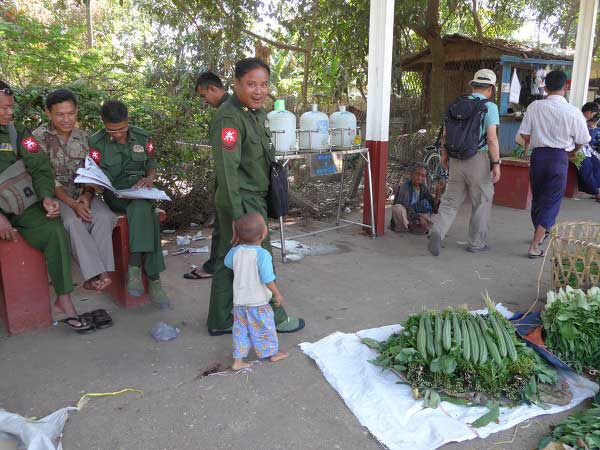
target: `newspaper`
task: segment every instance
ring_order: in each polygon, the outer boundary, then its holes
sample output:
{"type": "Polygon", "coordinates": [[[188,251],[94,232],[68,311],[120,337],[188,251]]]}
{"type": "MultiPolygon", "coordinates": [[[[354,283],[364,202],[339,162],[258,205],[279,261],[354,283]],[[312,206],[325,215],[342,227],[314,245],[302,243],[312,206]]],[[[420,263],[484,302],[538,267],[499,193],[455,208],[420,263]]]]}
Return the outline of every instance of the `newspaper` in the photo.
{"type": "Polygon", "coordinates": [[[137,199],[160,200],[171,201],[170,197],[163,191],[156,188],[132,188],[120,190],[115,189],[111,182],[105,174],[97,165],[91,157],[87,156],[85,160],[85,167],[78,169],[76,173],[78,174],[74,181],[80,184],[92,184],[97,185],[114,192],[117,197],[128,199],[137,199]]]}

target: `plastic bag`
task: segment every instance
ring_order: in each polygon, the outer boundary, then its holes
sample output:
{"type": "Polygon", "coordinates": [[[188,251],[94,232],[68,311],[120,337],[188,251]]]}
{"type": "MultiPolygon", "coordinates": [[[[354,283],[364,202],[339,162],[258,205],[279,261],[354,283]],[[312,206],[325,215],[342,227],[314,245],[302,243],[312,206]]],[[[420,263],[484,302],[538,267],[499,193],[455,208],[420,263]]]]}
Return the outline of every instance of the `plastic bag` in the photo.
{"type": "Polygon", "coordinates": [[[151,330],[151,334],[154,339],[159,342],[164,341],[169,341],[177,338],[180,333],[179,329],[175,327],[170,325],[163,321],[159,321],[151,330]]]}

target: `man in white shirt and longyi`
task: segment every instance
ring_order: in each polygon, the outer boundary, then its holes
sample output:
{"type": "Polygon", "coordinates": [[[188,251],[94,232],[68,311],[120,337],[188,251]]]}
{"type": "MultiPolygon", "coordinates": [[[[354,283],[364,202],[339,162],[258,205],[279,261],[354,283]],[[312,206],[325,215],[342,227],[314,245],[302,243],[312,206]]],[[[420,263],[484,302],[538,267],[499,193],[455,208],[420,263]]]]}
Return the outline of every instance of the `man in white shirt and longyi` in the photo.
{"type": "Polygon", "coordinates": [[[585,120],[579,109],[569,104],[565,97],[567,86],[567,75],[561,71],[553,71],[547,74],[545,81],[545,88],[548,93],[547,99],[534,101],[528,108],[518,132],[525,142],[525,156],[532,148],[530,164],[530,182],[532,193],[531,217],[534,227],[534,234],[528,250],[528,256],[532,258],[543,257],[545,252],[539,247],[548,235],[549,231],[555,223],[566,187],[569,160],[574,158],[577,151],[583,145],[590,141],[590,137],[585,120]]]}

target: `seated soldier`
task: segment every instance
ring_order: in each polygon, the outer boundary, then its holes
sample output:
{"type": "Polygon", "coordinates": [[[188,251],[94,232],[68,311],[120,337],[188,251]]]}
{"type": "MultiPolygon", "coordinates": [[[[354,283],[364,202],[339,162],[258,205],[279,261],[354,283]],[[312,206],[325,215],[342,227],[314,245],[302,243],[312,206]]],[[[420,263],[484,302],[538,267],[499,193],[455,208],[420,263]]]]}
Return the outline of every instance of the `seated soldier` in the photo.
{"type": "MultiPolygon", "coordinates": [[[[127,107],[121,101],[109,100],[102,105],[101,114],[104,128],[91,136],[89,140],[89,155],[105,173],[116,189],[141,188],[151,188],[156,174],[156,155],[153,140],[148,132],[140,128],[130,125],[127,107]]],[[[160,274],[165,268],[160,239],[160,229],[158,215],[150,200],[136,199],[132,200],[118,198],[113,192],[105,190],[103,195],[106,202],[113,211],[120,213],[126,213],[128,221],[130,257],[128,271],[127,289],[130,295],[141,296],[144,292],[142,277],[142,264],[149,281],[150,300],[163,310],[169,307],[169,299],[161,285],[160,274]]]]}
{"type": "Polygon", "coordinates": [[[432,225],[431,216],[438,208],[440,201],[440,196],[444,186],[443,182],[438,183],[435,197],[431,195],[425,183],[427,173],[427,169],[423,163],[418,162],[411,167],[410,180],[398,186],[396,191],[392,208],[392,218],[390,224],[391,229],[398,232],[409,231],[417,233],[426,233],[432,225]]]}
{"type": "Polygon", "coordinates": [[[14,96],[8,85],[0,80],[0,175],[3,184],[12,184],[23,171],[20,165],[20,159],[31,179],[24,184],[14,185],[10,193],[18,195],[18,199],[0,191],[0,238],[4,240],[13,240],[20,239],[18,232],[33,247],[43,252],[51,280],[58,298],[54,304],[56,310],[69,316],[61,321],[79,333],[94,331],[93,325],[75,312],[70,293],[74,290],[71,275],[71,261],[68,238],[60,219],[60,203],[53,197],[55,184],[53,170],[47,154],[42,151],[39,144],[31,134],[16,129],[12,123],[14,96]]]}
{"type": "Polygon", "coordinates": [[[108,287],[111,282],[107,272],[115,271],[112,241],[112,231],[117,221],[117,217],[100,198],[95,196],[95,189],[92,185],[83,187],[75,184],[76,170],[81,167],[88,153],[88,134],[76,127],[77,117],[77,100],[74,94],[66,89],[60,89],[49,94],[46,100],[46,113],[49,118],[49,122],[37,128],[33,134],[43,151],[48,154],[55,173],[56,181],[54,192],[60,203],[61,218],[70,238],[72,256],[78,261],[84,281],[84,288],[101,291],[108,287]]]}

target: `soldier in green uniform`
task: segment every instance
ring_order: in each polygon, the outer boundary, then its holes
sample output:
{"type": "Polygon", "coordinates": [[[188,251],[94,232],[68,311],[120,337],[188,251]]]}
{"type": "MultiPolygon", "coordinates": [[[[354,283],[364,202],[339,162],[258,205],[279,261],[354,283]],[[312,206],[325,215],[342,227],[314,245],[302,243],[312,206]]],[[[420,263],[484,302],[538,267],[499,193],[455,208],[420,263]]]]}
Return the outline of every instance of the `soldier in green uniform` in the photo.
{"type": "MultiPolygon", "coordinates": [[[[269,169],[273,151],[270,145],[270,132],[266,125],[267,118],[263,105],[268,95],[270,69],[264,62],[256,58],[248,58],[235,63],[235,94],[220,106],[210,126],[210,137],[216,169],[217,183],[215,202],[221,232],[218,241],[214,278],[212,284],[208,319],[207,323],[210,334],[214,336],[231,333],[233,298],[233,272],[224,266],[224,259],[227,253],[238,241],[233,225],[235,221],[245,214],[251,212],[260,213],[267,222],[267,205],[266,198],[269,185],[269,169]]],[[[288,316],[284,309],[270,302],[274,312],[277,332],[294,332],[304,328],[304,320],[288,316]]],[[[272,252],[268,234],[262,244],[264,248],[272,252]]]]}
{"type": "MultiPolygon", "coordinates": [[[[141,188],[151,188],[156,174],[156,152],[153,140],[149,133],[140,128],[129,125],[128,109],[121,101],[109,100],[102,105],[101,112],[104,128],[91,136],[89,140],[89,155],[102,169],[116,189],[141,188]]],[[[106,202],[113,211],[126,214],[128,218],[130,257],[127,288],[130,295],[141,296],[144,292],[142,277],[142,266],[149,280],[150,297],[152,302],[162,309],[169,307],[169,299],[162,287],[160,274],[165,268],[160,239],[160,229],[158,215],[151,201],[143,199],[132,200],[117,198],[113,192],[105,190],[103,195],[106,202]]]]}
{"type": "MultiPolygon", "coordinates": [[[[231,96],[225,89],[219,77],[214,73],[207,71],[200,74],[197,79],[195,89],[196,93],[203,98],[205,102],[214,108],[218,108],[222,104],[231,96]]],[[[198,280],[212,278],[214,273],[216,259],[217,245],[218,245],[220,229],[217,216],[215,217],[211,243],[210,255],[208,260],[200,267],[194,269],[184,275],[184,278],[198,280]]],[[[215,192],[216,190],[216,179],[215,181],[215,192]]]]}
{"type": "MultiPolygon", "coordinates": [[[[71,294],[74,288],[71,275],[71,262],[69,241],[60,219],[60,207],[54,196],[55,183],[53,170],[47,154],[42,151],[38,142],[30,133],[16,129],[12,123],[13,116],[14,96],[8,85],[0,80],[0,176],[8,174],[15,163],[21,158],[32,181],[32,187],[27,186],[18,191],[21,195],[20,200],[13,203],[9,194],[0,193],[3,198],[0,214],[0,239],[7,240],[21,239],[20,235],[31,245],[44,253],[50,278],[58,297],[54,305],[57,310],[67,315],[62,321],[76,331],[83,332],[93,331],[92,324],[77,314],[72,303],[71,294]],[[40,200],[34,202],[35,195],[40,200]]],[[[2,181],[6,184],[11,182],[7,180],[2,181]]]]}

